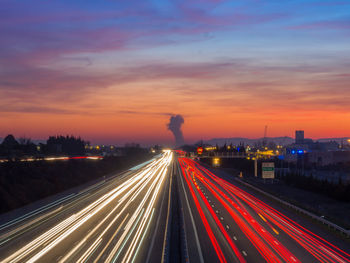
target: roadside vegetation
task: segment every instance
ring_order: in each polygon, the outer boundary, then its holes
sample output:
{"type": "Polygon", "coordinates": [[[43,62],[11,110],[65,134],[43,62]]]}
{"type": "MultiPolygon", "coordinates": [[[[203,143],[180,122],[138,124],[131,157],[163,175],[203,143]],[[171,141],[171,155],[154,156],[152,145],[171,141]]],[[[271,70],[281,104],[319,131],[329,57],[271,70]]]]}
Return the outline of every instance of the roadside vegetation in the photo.
{"type": "Polygon", "coordinates": [[[56,161],[41,161],[27,162],[11,161],[0,164],[0,213],[4,213],[41,199],[83,184],[114,172],[120,172],[153,157],[141,148],[138,152],[133,151],[124,156],[116,157],[106,157],[101,160],[78,160],[56,161]]]}
{"type": "Polygon", "coordinates": [[[282,180],[288,185],[305,190],[316,193],[321,194],[334,199],[345,202],[350,202],[350,184],[345,184],[340,178],[337,183],[327,181],[326,179],[321,180],[316,178],[312,176],[306,176],[299,173],[287,173],[286,175],[282,175],[278,176],[278,179],[282,180]]]}

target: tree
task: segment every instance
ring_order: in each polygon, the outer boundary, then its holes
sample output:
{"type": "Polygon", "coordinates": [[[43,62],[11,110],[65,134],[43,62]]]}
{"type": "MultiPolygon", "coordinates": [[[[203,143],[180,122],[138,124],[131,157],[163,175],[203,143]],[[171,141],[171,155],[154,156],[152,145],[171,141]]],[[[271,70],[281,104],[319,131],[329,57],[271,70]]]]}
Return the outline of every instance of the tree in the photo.
{"type": "Polygon", "coordinates": [[[79,137],[77,138],[73,136],[69,136],[67,135],[66,137],[62,136],[50,136],[48,140],[47,141],[47,150],[49,153],[53,153],[55,154],[60,153],[74,155],[78,155],[85,154],[85,141],[84,141],[79,137]]]}
{"type": "Polygon", "coordinates": [[[32,143],[30,138],[28,138],[22,137],[18,139],[19,145],[30,145],[32,143]]]}
{"type": "Polygon", "coordinates": [[[2,146],[5,148],[10,150],[13,149],[18,146],[18,143],[15,138],[12,134],[10,134],[6,136],[2,143],[2,146]]]}

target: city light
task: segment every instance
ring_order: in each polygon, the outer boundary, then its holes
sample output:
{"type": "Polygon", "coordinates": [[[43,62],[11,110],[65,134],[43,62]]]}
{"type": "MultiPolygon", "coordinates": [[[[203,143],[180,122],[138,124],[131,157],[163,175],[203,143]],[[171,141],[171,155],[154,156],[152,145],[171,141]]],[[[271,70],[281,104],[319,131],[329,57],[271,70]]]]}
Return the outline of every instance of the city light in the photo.
{"type": "Polygon", "coordinates": [[[216,150],[216,147],[210,146],[208,146],[206,147],[205,148],[206,151],[211,151],[216,150]]]}
{"type": "Polygon", "coordinates": [[[220,158],[213,158],[213,166],[219,166],[220,164],[220,158]]]}

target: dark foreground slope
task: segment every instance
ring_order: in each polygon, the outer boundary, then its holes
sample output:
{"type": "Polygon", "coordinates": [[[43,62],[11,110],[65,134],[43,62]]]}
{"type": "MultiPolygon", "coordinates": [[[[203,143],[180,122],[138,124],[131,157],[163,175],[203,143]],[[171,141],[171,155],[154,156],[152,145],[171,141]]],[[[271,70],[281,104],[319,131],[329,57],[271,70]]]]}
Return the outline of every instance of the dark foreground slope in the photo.
{"type": "Polygon", "coordinates": [[[119,157],[107,157],[102,160],[78,160],[56,161],[50,162],[46,161],[24,162],[10,162],[0,164],[0,214],[20,207],[46,197],[83,184],[90,181],[113,172],[121,171],[150,158],[150,155],[142,153],[141,154],[119,157]]]}

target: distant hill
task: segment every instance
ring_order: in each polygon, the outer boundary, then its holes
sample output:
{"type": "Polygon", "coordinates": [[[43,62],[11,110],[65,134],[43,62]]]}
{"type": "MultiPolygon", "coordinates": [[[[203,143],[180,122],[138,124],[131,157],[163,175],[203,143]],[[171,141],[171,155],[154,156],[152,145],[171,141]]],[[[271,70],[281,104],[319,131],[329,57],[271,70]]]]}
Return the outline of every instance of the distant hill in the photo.
{"type": "Polygon", "coordinates": [[[34,140],[30,140],[35,144],[37,144],[41,143],[46,144],[47,140],[37,139],[32,139],[34,140]]]}
{"type": "MultiPolygon", "coordinates": [[[[253,145],[258,142],[263,142],[264,138],[258,138],[253,139],[238,137],[234,137],[232,138],[215,138],[205,141],[204,142],[204,143],[212,145],[216,145],[217,143],[220,147],[226,143],[227,144],[239,145],[237,144],[243,143],[247,145],[253,145]]],[[[268,142],[266,143],[273,142],[278,145],[283,145],[283,146],[292,144],[296,141],[295,140],[294,138],[285,136],[286,137],[269,137],[265,138],[265,140],[268,142]]],[[[326,138],[314,139],[315,142],[326,142],[335,141],[340,144],[344,142],[345,144],[348,138],[346,137],[342,137],[344,138],[326,138]]]]}
{"type": "Polygon", "coordinates": [[[343,142],[344,143],[346,143],[349,138],[350,137],[345,137],[341,138],[321,138],[314,141],[321,142],[326,142],[335,141],[340,144],[343,142]]]}
{"type": "MultiPolygon", "coordinates": [[[[217,143],[220,147],[226,143],[227,144],[239,145],[237,144],[243,143],[247,145],[253,145],[258,142],[263,142],[264,138],[257,138],[253,139],[238,137],[235,137],[231,138],[214,138],[203,142],[212,145],[216,145],[217,143]]],[[[265,138],[266,142],[269,143],[269,142],[273,142],[279,145],[288,145],[294,143],[295,139],[290,137],[284,136],[286,137],[269,137],[265,138]]]]}

